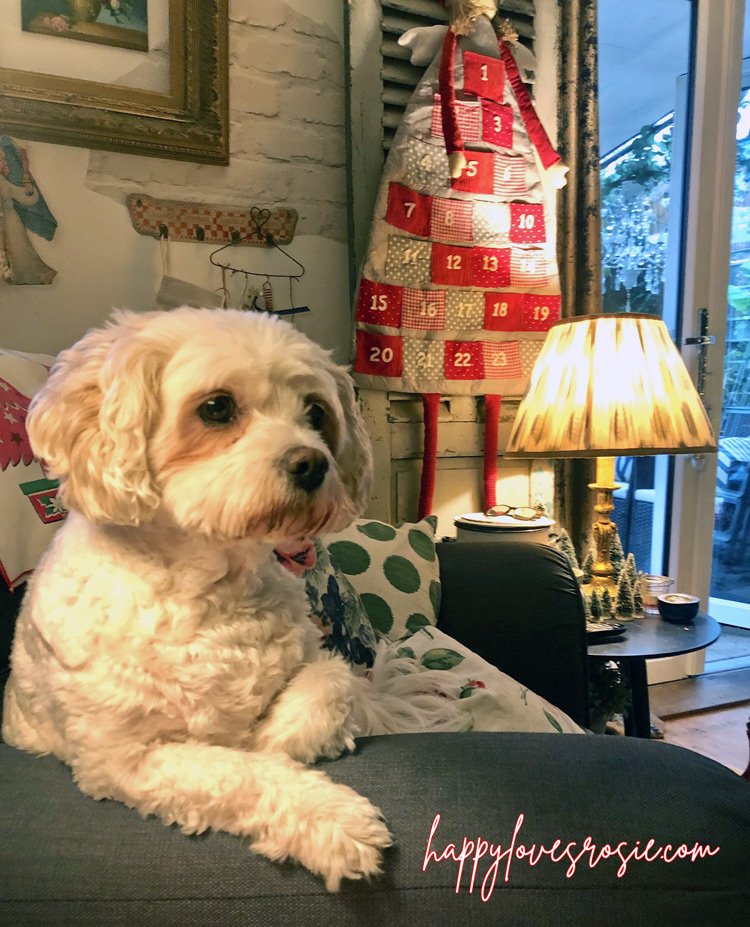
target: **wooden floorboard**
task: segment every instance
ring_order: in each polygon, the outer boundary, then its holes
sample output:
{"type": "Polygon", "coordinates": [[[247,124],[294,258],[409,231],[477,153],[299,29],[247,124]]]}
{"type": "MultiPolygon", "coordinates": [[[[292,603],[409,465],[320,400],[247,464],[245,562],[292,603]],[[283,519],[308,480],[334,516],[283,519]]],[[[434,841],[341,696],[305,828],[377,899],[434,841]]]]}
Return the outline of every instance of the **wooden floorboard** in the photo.
{"type": "Polygon", "coordinates": [[[649,687],[649,699],[651,711],[660,718],[674,717],[721,706],[726,707],[750,700],[750,668],[746,668],[693,677],[673,682],[658,684],[649,687]]]}
{"type": "Polygon", "coordinates": [[[708,757],[738,772],[742,772],[747,767],[749,751],[746,725],[750,716],[750,700],[745,703],[671,718],[664,722],[664,741],[678,745],[708,757]]]}

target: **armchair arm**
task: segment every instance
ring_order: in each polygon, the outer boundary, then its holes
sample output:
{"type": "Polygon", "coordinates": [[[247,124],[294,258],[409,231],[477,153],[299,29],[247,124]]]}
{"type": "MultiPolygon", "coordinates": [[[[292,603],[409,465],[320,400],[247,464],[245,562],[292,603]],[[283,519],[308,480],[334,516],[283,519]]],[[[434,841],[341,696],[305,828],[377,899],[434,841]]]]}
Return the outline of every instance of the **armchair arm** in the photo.
{"type": "Polygon", "coordinates": [[[561,552],[547,545],[519,541],[485,542],[460,541],[437,544],[442,590],[438,627],[472,649],[486,660],[562,709],[579,724],[588,726],[588,685],[585,620],[580,590],[567,560],[561,552]]]}

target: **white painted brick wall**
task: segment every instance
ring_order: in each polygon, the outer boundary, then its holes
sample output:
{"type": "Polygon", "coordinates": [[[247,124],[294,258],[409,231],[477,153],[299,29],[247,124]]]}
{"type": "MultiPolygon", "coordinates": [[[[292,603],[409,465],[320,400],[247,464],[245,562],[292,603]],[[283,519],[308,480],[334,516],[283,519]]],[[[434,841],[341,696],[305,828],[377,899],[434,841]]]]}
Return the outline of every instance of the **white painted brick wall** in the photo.
{"type": "Polygon", "coordinates": [[[317,235],[343,242],[346,234],[343,32],[340,0],[318,0],[310,5],[310,17],[301,12],[302,4],[278,0],[230,0],[230,164],[226,167],[189,164],[92,151],[88,180],[97,189],[118,196],[139,189],[154,196],[201,201],[257,204],[263,206],[287,205],[299,210],[298,234],[317,235]]]}

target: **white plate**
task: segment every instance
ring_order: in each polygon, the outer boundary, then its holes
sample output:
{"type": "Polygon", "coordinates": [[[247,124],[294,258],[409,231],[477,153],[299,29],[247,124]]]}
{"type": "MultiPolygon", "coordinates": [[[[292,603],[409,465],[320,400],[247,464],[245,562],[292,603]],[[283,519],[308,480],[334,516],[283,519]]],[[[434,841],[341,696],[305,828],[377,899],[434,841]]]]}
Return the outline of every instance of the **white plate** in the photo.
{"type": "Polygon", "coordinates": [[[515,530],[530,530],[550,527],[555,523],[552,519],[545,517],[529,520],[523,520],[515,519],[508,515],[488,517],[482,512],[463,514],[455,519],[456,523],[480,524],[487,527],[515,530]]]}

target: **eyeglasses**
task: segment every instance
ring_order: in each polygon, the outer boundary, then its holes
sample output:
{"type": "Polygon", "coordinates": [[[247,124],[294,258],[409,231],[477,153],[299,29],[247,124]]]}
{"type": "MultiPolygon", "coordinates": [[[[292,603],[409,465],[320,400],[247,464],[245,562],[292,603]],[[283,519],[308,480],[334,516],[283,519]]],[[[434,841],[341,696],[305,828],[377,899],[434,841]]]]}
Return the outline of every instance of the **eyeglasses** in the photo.
{"type": "Polygon", "coordinates": [[[497,517],[505,515],[517,520],[524,521],[529,521],[538,519],[543,513],[542,507],[511,506],[503,504],[499,504],[492,507],[485,512],[486,517],[497,517]]]}

